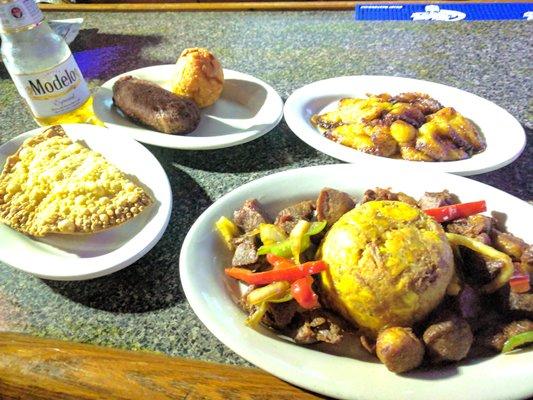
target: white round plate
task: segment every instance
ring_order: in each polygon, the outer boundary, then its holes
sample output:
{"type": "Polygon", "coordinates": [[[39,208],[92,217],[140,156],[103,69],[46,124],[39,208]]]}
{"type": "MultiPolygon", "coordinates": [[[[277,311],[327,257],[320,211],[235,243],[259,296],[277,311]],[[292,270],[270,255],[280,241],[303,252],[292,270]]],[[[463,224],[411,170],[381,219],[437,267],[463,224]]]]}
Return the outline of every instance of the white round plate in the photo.
{"type": "Polygon", "coordinates": [[[296,345],[277,336],[267,329],[254,330],[245,326],[245,314],[235,302],[241,293],[241,287],[233,280],[226,277],[223,271],[231,262],[231,256],[214,229],[215,221],[221,216],[231,217],[246,199],[257,198],[272,216],[285,207],[297,201],[316,198],[320,189],[326,186],[342,190],[360,197],[367,188],[386,187],[417,197],[428,191],[448,189],[459,196],[462,201],[486,200],[489,211],[496,210],[507,214],[506,224],[509,231],[531,243],[533,238],[529,222],[533,220],[533,207],[509,194],[484,184],[454,175],[399,168],[392,170],[383,165],[376,165],[371,174],[355,165],[345,164],[303,168],[277,173],[251,182],[223,196],[204,212],[192,226],[184,241],[180,257],[180,276],[186,296],[197,316],[218,339],[248,361],[280,378],[309,390],[337,398],[364,399],[504,399],[525,398],[533,394],[533,381],[530,376],[533,363],[533,350],[464,362],[454,366],[445,366],[398,375],[389,372],[384,365],[351,357],[329,354],[310,348],[296,345]]]}
{"type": "Polygon", "coordinates": [[[466,176],[488,172],[502,167],[514,161],[524,149],[526,141],[524,129],[518,121],[504,109],[485,99],[462,90],[441,84],[420,80],[389,76],[346,76],[314,82],[294,91],[284,105],[284,117],[291,130],[303,141],[318,150],[340,160],[353,163],[365,161],[378,162],[393,168],[397,166],[410,164],[425,170],[453,173],[466,176]],[[388,93],[395,95],[403,92],[417,92],[426,93],[440,102],[444,106],[453,107],[479,127],[486,140],[487,145],[486,150],[465,160],[441,162],[419,162],[381,157],[361,152],[328,139],[311,124],[310,119],[312,115],[333,109],[342,97],[364,97],[368,94],[388,93]]]}
{"type": "Polygon", "coordinates": [[[156,83],[168,90],[170,86],[170,81],[176,74],[176,64],[153,66],[131,71],[117,76],[103,84],[94,97],[94,111],[107,127],[123,130],[140,142],[162,147],[191,150],[205,150],[221,148],[238,145],[255,139],[268,132],[276,126],[281,119],[283,111],[283,103],[279,95],[272,87],[261,80],[249,75],[232,70],[224,69],[224,88],[220,98],[213,105],[201,110],[201,118],[200,123],[196,130],[186,135],[175,135],[158,132],[134,123],[124,116],[120,110],[113,105],[112,90],[115,81],[121,77],[129,75],[156,83]]]}
{"type": "MultiPolygon", "coordinates": [[[[169,221],[172,205],[172,199],[169,181],[163,169],[155,157],[143,146],[125,134],[100,127],[83,124],[68,124],[62,125],[71,140],[81,140],[90,148],[104,155],[106,159],[144,187],[155,201],[153,205],[131,220],[117,227],[99,233],[83,235],[73,235],[51,234],[41,238],[27,236],[0,223],[0,260],[13,267],[43,278],[57,280],[81,280],[99,277],[119,270],[131,264],[143,256],[156,244],[163,234],[169,221]]],[[[20,135],[4,144],[0,148],[0,167],[4,165],[7,157],[15,152],[26,139],[42,131],[43,127],[20,135]]]]}

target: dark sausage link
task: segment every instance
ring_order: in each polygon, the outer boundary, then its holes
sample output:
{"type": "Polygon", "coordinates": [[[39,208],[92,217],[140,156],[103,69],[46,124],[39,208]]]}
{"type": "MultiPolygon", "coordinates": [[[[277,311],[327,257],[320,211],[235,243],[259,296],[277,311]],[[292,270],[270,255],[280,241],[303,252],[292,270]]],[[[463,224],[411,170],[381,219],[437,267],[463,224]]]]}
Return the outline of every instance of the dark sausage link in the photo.
{"type": "Polygon", "coordinates": [[[142,124],[164,133],[177,134],[184,134],[192,132],[198,125],[200,121],[200,111],[196,104],[191,100],[181,96],[176,95],[151,82],[129,76],[120,78],[116,81],[113,87],[113,99],[114,103],[126,116],[134,121],[142,124]]]}

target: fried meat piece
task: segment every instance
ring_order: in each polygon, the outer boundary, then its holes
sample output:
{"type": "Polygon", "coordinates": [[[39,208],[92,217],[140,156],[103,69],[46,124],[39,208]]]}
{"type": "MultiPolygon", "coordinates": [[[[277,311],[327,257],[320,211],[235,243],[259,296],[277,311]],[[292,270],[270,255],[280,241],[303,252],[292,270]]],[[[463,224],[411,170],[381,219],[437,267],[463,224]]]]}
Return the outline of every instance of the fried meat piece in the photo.
{"type": "Polygon", "coordinates": [[[385,366],[391,371],[397,373],[402,373],[415,368],[419,366],[422,362],[424,354],[424,347],[421,341],[418,339],[410,328],[400,327],[391,327],[383,330],[379,333],[376,343],[376,355],[385,366]]]}
{"type": "Polygon", "coordinates": [[[296,329],[291,333],[296,343],[307,344],[322,342],[333,344],[339,343],[343,337],[345,322],[335,315],[328,311],[323,309],[315,309],[317,310],[307,311],[301,314],[299,319],[296,322],[296,329]]]}
{"type": "Polygon", "coordinates": [[[267,214],[264,210],[261,204],[255,199],[250,199],[245,201],[242,207],[234,212],[233,220],[236,225],[241,228],[246,232],[249,232],[259,227],[260,223],[268,223],[269,219],[267,214]]]}
{"type": "Polygon", "coordinates": [[[526,319],[509,322],[503,322],[488,327],[488,329],[482,331],[476,338],[476,342],[483,347],[490,349],[496,352],[501,352],[503,346],[507,340],[511,337],[524,332],[533,331],[533,321],[526,319]]]}
{"type": "Polygon", "coordinates": [[[423,334],[423,339],[431,359],[434,363],[450,361],[458,361],[466,357],[473,342],[473,335],[469,324],[462,318],[455,316],[451,316],[441,321],[434,323],[427,327],[423,334]]]}
{"type": "Polygon", "coordinates": [[[450,194],[448,190],[445,190],[441,192],[425,192],[418,202],[421,209],[425,210],[430,209],[437,208],[458,203],[456,196],[450,194]]]}
{"type": "Polygon", "coordinates": [[[288,235],[296,225],[299,220],[310,220],[313,216],[315,208],[315,202],[307,200],[292,205],[280,211],[276,217],[275,224],[285,231],[288,235]]]}
{"type": "Polygon", "coordinates": [[[232,267],[241,267],[253,265],[257,263],[259,258],[257,252],[257,248],[254,237],[242,236],[234,240],[235,250],[232,260],[232,267]]]}
{"type": "Polygon", "coordinates": [[[380,188],[375,188],[374,190],[370,189],[364,192],[363,196],[359,203],[362,204],[371,201],[382,200],[401,201],[416,207],[418,207],[417,202],[411,197],[401,192],[397,193],[393,192],[388,189],[380,188]]]}
{"type": "Polygon", "coordinates": [[[351,197],[347,193],[328,188],[323,188],[320,192],[316,202],[317,218],[319,221],[326,220],[329,226],[333,225],[339,218],[347,212],[355,207],[355,203],[351,197]]]}

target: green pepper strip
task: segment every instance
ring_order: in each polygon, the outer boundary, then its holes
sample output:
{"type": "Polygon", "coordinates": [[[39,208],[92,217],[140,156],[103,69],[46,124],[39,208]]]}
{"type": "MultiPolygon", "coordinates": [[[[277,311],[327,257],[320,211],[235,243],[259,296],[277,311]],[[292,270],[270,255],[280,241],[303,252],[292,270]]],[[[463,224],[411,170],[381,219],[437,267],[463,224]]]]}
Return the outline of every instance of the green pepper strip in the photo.
{"type": "MultiPolygon", "coordinates": [[[[291,244],[289,239],[270,245],[264,245],[259,248],[257,254],[260,255],[264,255],[270,253],[280,256],[290,258],[292,255],[291,248],[291,244]]],[[[307,250],[311,244],[310,237],[319,233],[326,227],[328,221],[321,221],[319,222],[313,222],[310,227],[306,234],[304,235],[302,243],[301,252],[307,250]]]]}
{"type": "Polygon", "coordinates": [[[475,239],[462,235],[451,233],[445,233],[450,243],[466,247],[482,255],[492,259],[498,260],[503,262],[503,265],[496,278],[481,288],[486,293],[492,293],[503,286],[508,283],[514,272],[514,266],[511,259],[508,255],[497,250],[475,239]]]}
{"type": "Polygon", "coordinates": [[[268,309],[268,303],[278,303],[290,301],[293,297],[289,291],[287,294],[282,297],[270,299],[262,302],[258,307],[255,312],[248,316],[245,322],[246,325],[250,327],[254,327],[258,325],[261,321],[268,309]]]}
{"type": "Polygon", "coordinates": [[[291,248],[289,240],[284,240],[284,241],[270,245],[264,245],[259,248],[257,252],[258,255],[263,255],[271,253],[283,257],[291,257],[292,255],[291,248]]]}
{"type": "Polygon", "coordinates": [[[518,347],[528,343],[533,343],[533,331],[528,331],[513,336],[508,339],[505,343],[502,349],[502,353],[506,353],[511,351],[518,347]]]}
{"type": "Polygon", "coordinates": [[[268,308],[268,302],[266,301],[262,303],[261,303],[255,311],[245,320],[245,324],[248,326],[253,327],[259,324],[259,323],[265,314],[268,308]]]}

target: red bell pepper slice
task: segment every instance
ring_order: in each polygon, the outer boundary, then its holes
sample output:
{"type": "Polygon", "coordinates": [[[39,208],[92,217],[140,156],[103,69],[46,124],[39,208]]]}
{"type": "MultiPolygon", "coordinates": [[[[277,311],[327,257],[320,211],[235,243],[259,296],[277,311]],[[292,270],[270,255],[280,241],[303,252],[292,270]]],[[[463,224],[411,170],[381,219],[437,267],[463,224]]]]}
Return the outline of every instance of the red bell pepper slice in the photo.
{"type": "Polygon", "coordinates": [[[235,267],[225,269],[226,275],[250,284],[259,285],[264,285],[278,281],[287,281],[291,282],[307,276],[321,272],[327,269],[327,264],[322,261],[313,261],[291,267],[282,269],[275,269],[267,271],[255,273],[247,269],[235,267]]]}
{"type": "Polygon", "coordinates": [[[482,212],[486,211],[486,202],[482,200],[482,201],[473,202],[450,205],[432,209],[424,210],[425,214],[432,216],[438,222],[445,222],[454,220],[459,218],[463,218],[472,215],[482,212]]]}
{"type": "Polygon", "coordinates": [[[524,272],[519,264],[515,264],[514,274],[509,281],[510,289],[515,293],[527,293],[530,289],[530,277],[528,272],[524,272]]]}
{"type": "Polygon", "coordinates": [[[296,264],[292,261],[291,260],[284,257],[279,256],[272,253],[270,253],[266,255],[266,259],[268,263],[272,265],[274,270],[281,269],[285,269],[294,267],[296,264]]]}
{"type": "Polygon", "coordinates": [[[291,293],[293,297],[302,308],[307,309],[311,309],[319,307],[318,297],[316,293],[312,290],[313,279],[310,275],[295,281],[291,284],[291,293]]]}

